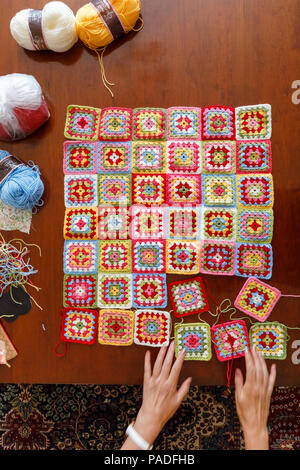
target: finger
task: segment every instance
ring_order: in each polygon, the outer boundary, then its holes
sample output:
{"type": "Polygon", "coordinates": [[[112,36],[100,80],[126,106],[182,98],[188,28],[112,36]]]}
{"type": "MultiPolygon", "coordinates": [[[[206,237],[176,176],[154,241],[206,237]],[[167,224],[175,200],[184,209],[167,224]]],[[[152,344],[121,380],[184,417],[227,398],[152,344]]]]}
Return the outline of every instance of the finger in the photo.
{"type": "Polygon", "coordinates": [[[247,349],[245,353],[245,357],[246,373],[246,377],[245,381],[248,382],[248,381],[253,382],[255,379],[255,371],[253,359],[250,349],[247,349]]]}
{"type": "Polygon", "coordinates": [[[238,367],[235,372],[235,387],[236,395],[240,395],[241,391],[243,387],[243,375],[240,369],[238,367]]]}
{"type": "Polygon", "coordinates": [[[144,385],[150,379],[151,375],[151,356],[150,351],[147,351],[145,355],[144,362],[144,385]]]}
{"type": "Polygon", "coordinates": [[[260,362],[262,372],[263,376],[263,380],[264,386],[267,386],[269,377],[268,369],[262,352],[260,350],[258,354],[258,355],[260,362]]]}
{"type": "Polygon", "coordinates": [[[174,363],[170,373],[169,380],[176,388],[177,386],[178,380],[183,364],[185,356],[185,349],[182,349],[179,354],[175,362],[174,363]]]}
{"type": "Polygon", "coordinates": [[[259,357],[259,353],[254,346],[252,350],[252,355],[255,371],[255,380],[261,385],[263,385],[263,379],[264,381],[262,366],[261,367],[261,362],[259,357]]]}
{"type": "Polygon", "coordinates": [[[269,397],[271,397],[275,383],[276,379],[276,365],[274,364],[272,364],[269,377],[268,384],[268,390],[267,392],[269,397]]]}
{"type": "Polygon", "coordinates": [[[188,394],[192,379],[192,377],[189,377],[189,378],[185,380],[177,392],[177,396],[178,406],[179,406],[186,396],[188,394]]]}
{"type": "Polygon", "coordinates": [[[175,347],[175,343],[173,340],[172,343],[170,345],[161,369],[161,373],[160,375],[166,380],[169,376],[173,360],[174,356],[175,347]]]}
{"type": "Polygon", "coordinates": [[[153,377],[158,377],[161,372],[161,370],[163,362],[166,352],[168,348],[166,347],[162,347],[159,352],[155,361],[153,369],[153,374],[152,372],[153,377]]]}

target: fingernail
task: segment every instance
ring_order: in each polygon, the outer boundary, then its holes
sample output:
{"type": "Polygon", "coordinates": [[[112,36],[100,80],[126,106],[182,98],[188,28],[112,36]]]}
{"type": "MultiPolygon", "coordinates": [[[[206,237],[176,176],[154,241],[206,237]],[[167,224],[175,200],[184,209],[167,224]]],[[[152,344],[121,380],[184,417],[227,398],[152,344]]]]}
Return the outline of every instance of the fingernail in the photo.
{"type": "Polygon", "coordinates": [[[183,349],[180,351],[180,355],[185,355],[185,351],[186,353],[185,349],[183,349]]]}

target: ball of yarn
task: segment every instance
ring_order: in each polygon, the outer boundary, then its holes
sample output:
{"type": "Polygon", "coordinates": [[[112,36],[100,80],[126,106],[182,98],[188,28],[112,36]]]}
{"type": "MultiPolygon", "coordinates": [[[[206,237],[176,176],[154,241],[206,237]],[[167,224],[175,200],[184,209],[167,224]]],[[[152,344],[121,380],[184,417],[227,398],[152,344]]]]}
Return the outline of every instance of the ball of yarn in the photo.
{"type": "MultiPolygon", "coordinates": [[[[46,4],[42,11],[42,25],[43,37],[48,49],[57,52],[64,52],[72,48],[72,46],[78,41],[75,24],[75,17],[71,9],[65,4],[59,1],[53,1],[46,4]]],[[[24,48],[32,51],[36,49],[33,42],[28,25],[28,15],[31,9],[25,9],[18,12],[12,19],[10,23],[10,29],[12,35],[18,44],[24,48]]]]}
{"type": "MultiPolygon", "coordinates": [[[[23,164],[15,168],[0,185],[0,199],[6,204],[21,209],[35,209],[44,203],[41,200],[44,190],[44,186],[40,176],[40,172],[38,166],[34,165],[33,162],[29,162],[28,165],[23,164]]],[[[0,150],[0,168],[1,166],[1,160],[11,154],[4,150],[0,150]]]]}
{"type": "MultiPolygon", "coordinates": [[[[79,9],[76,15],[76,27],[78,35],[82,42],[89,48],[94,50],[107,45],[114,40],[113,36],[93,5],[89,3],[79,9]]],[[[140,0],[110,0],[110,3],[117,14],[119,19],[122,24],[123,28],[126,33],[133,29],[139,17],[141,6],[140,0]]]]}
{"type": "Polygon", "coordinates": [[[6,75],[0,77],[0,140],[11,141],[22,139],[36,130],[49,119],[50,114],[40,86],[36,79],[32,75],[14,73],[6,75]]]}

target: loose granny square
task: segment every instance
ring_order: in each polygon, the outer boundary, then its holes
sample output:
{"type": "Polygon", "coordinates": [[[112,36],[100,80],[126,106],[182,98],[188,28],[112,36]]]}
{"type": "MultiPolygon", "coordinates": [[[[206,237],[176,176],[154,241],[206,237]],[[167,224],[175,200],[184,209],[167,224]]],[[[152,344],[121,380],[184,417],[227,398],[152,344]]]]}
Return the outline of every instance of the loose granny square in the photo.
{"type": "Polygon", "coordinates": [[[61,338],[63,341],[83,344],[92,345],[96,339],[98,319],[98,312],[95,310],[80,308],[64,308],[63,311],[63,316],[61,330],[61,338]]]}
{"type": "Polygon", "coordinates": [[[241,140],[246,139],[271,139],[271,106],[268,104],[260,104],[258,105],[254,105],[238,107],[236,109],[236,137],[241,140]]]}
{"type": "Polygon", "coordinates": [[[199,273],[199,263],[200,245],[200,241],[171,240],[166,240],[166,273],[183,274],[195,274],[199,273]]]}
{"type": "Polygon", "coordinates": [[[131,273],[131,240],[106,240],[100,240],[99,243],[99,272],[120,272],[131,273]]]}
{"type": "Polygon", "coordinates": [[[104,173],[102,174],[111,173],[131,173],[131,142],[98,142],[97,147],[97,161],[98,173],[104,173]]]}
{"type": "Polygon", "coordinates": [[[104,108],[101,113],[100,119],[99,136],[99,140],[104,140],[126,141],[131,140],[132,136],[132,109],[126,108],[120,108],[114,107],[112,108],[104,108]]]}
{"type": "Polygon", "coordinates": [[[198,314],[209,310],[209,306],[208,301],[204,287],[203,282],[201,277],[196,277],[191,279],[181,281],[177,281],[169,284],[168,288],[173,310],[175,316],[179,318],[190,315],[194,314],[198,314]]]}
{"type": "Polygon", "coordinates": [[[132,173],[166,173],[166,142],[162,142],[134,141],[132,143],[132,173]]]}
{"type": "Polygon", "coordinates": [[[165,272],[165,240],[138,240],[133,242],[133,272],[144,272],[148,273],[165,272]]]}
{"type": "Polygon", "coordinates": [[[200,173],[201,169],[201,147],[199,142],[189,141],[169,141],[167,145],[167,151],[168,173],[176,173],[193,174],[200,173]]]}
{"type": "Polygon", "coordinates": [[[181,139],[200,140],[201,136],[201,108],[193,107],[172,107],[167,109],[167,133],[168,139],[173,140],[181,139]]]}
{"type": "Polygon", "coordinates": [[[234,175],[202,175],[202,200],[204,205],[209,206],[236,206],[236,184],[234,175]]]}
{"type": "Polygon", "coordinates": [[[169,346],[170,328],[170,316],[168,312],[164,311],[152,310],[146,309],[142,310],[136,310],[135,315],[134,343],[139,345],[156,347],[169,346]]]}
{"type": "Polygon", "coordinates": [[[81,140],[89,140],[93,141],[97,140],[99,124],[100,116],[100,109],[96,108],[82,106],[72,105],[67,106],[67,114],[64,134],[66,138],[81,140]]]}
{"type": "Polygon", "coordinates": [[[153,174],[149,175],[143,174],[134,174],[132,183],[133,191],[133,204],[139,204],[147,206],[158,205],[164,204],[165,200],[165,175],[161,174],[153,174]]]}
{"type": "Polygon", "coordinates": [[[178,204],[178,205],[189,204],[201,204],[201,175],[188,175],[188,176],[179,174],[175,175],[167,175],[167,202],[170,206],[178,204]]]}
{"type": "Polygon", "coordinates": [[[271,173],[272,169],[272,160],[271,141],[267,140],[263,141],[259,140],[255,141],[237,141],[237,173],[271,173]]]}
{"type": "Polygon", "coordinates": [[[208,106],[202,109],[202,140],[235,140],[235,109],[231,107],[208,106]]]}
{"type": "Polygon", "coordinates": [[[236,275],[246,277],[252,276],[260,278],[268,279],[271,277],[272,273],[273,262],[272,247],[270,244],[262,244],[240,243],[236,243],[236,275]]]}
{"type": "Polygon", "coordinates": [[[127,239],[128,237],[129,226],[130,220],[129,211],[127,207],[98,207],[98,239],[127,239]]]}
{"type": "Polygon", "coordinates": [[[105,174],[99,174],[98,177],[98,197],[99,205],[131,205],[131,174],[121,174],[117,175],[105,174]]]}
{"type": "Polygon", "coordinates": [[[123,346],[130,346],[133,342],[134,317],[134,313],[129,310],[124,310],[104,309],[99,311],[99,324],[98,339],[99,343],[104,345],[123,346]]]}
{"type": "Polygon", "coordinates": [[[244,209],[238,209],[238,213],[237,234],[237,241],[242,242],[268,243],[271,242],[273,234],[273,210],[271,209],[258,210],[244,209]]]}
{"type": "Polygon", "coordinates": [[[237,175],[237,207],[242,208],[246,207],[255,209],[256,208],[272,208],[273,206],[274,195],[273,188],[273,179],[271,174],[250,174],[248,175],[237,175]]]}
{"type": "Polygon", "coordinates": [[[92,308],[97,307],[97,275],[68,275],[68,274],[64,276],[64,290],[63,303],[64,307],[85,307],[92,308]]]}
{"type": "Polygon", "coordinates": [[[166,216],[164,207],[154,207],[132,206],[131,211],[132,216],[131,231],[131,237],[134,239],[164,239],[166,231],[166,216]]]}
{"type": "Polygon", "coordinates": [[[98,269],[97,265],[98,261],[98,241],[82,241],[66,240],[64,244],[64,272],[67,274],[96,274],[98,269]]]}
{"type": "Polygon", "coordinates": [[[98,201],[97,194],[97,175],[89,174],[91,175],[66,175],[64,179],[64,189],[65,205],[66,207],[87,206],[96,206],[98,201]]]}
{"type": "Polygon", "coordinates": [[[167,306],[167,298],[166,275],[157,273],[155,274],[133,274],[133,306],[137,308],[142,308],[146,307],[155,308],[162,308],[167,306]]]}
{"type": "Polygon", "coordinates": [[[212,326],[211,331],[212,338],[217,356],[220,361],[226,361],[231,359],[235,359],[244,356],[247,349],[249,349],[249,340],[248,331],[245,322],[242,320],[235,320],[229,322],[216,325],[212,326]]]}
{"type": "Polygon", "coordinates": [[[159,108],[136,108],[133,112],[133,140],[166,140],[166,110],[159,108]]]}
{"type": "Polygon", "coordinates": [[[95,174],[97,171],[97,144],[93,142],[75,141],[65,141],[64,144],[64,157],[63,166],[65,174],[76,174],[80,173],[95,174]]]}
{"type": "Polygon", "coordinates": [[[286,359],[287,353],[287,330],[286,326],[278,322],[266,322],[264,323],[256,323],[252,325],[249,332],[251,345],[253,346],[262,353],[265,359],[275,359],[282,360],[286,359]]]}
{"type": "Polygon", "coordinates": [[[200,272],[207,274],[215,274],[230,275],[234,275],[235,271],[235,244],[229,242],[207,241],[203,241],[202,243],[200,255],[200,272]]]}
{"type": "Polygon", "coordinates": [[[121,274],[123,273],[110,274],[104,273],[106,274],[98,274],[98,307],[103,308],[132,308],[132,274],[121,274]]]}
{"type": "Polygon", "coordinates": [[[212,355],[211,352],[211,341],[210,328],[208,324],[200,323],[190,323],[186,324],[175,324],[174,330],[175,342],[175,352],[176,358],[181,351],[181,350],[185,349],[185,360],[194,360],[209,361],[212,355]]]}
{"type": "Polygon", "coordinates": [[[231,141],[203,141],[202,144],[202,173],[235,173],[236,169],[236,146],[235,142],[231,141]]]}
{"type": "Polygon", "coordinates": [[[200,239],[200,222],[201,212],[200,207],[169,207],[167,210],[167,216],[168,237],[172,239],[200,239]]]}
{"type": "Polygon", "coordinates": [[[237,297],[234,304],[236,308],[259,321],[264,322],[268,318],[280,297],[281,293],[279,290],[265,283],[258,279],[250,277],[245,283],[237,297]]]}
{"type": "Polygon", "coordinates": [[[213,239],[214,240],[235,241],[236,237],[236,209],[232,208],[223,208],[203,207],[202,213],[201,234],[201,238],[205,240],[213,239]]]}
{"type": "Polygon", "coordinates": [[[64,239],[88,239],[92,240],[97,239],[97,207],[84,207],[80,208],[76,207],[77,208],[66,208],[65,212],[64,229],[64,239]]]}

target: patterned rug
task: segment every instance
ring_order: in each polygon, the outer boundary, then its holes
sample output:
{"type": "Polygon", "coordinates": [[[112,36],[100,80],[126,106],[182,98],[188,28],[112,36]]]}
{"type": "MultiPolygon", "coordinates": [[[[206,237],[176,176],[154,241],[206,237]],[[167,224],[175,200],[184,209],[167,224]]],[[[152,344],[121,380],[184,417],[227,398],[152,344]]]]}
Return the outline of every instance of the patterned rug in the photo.
{"type": "MultiPolygon", "coordinates": [[[[112,385],[28,385],[1,384],[0,389],[0,450],[106,450],[119,449],[123,443],[125,430],[130,421],[134,419],[141,404],[142,386],[112,385]]],[[[158,450],[235,449],[244,449],[244,442],[234,404],[234,395],[224,387],[204,387],[192,386],[189,395],[175,415],[167,424],[155,443],[154,448],[158,450]]],[[[273,395],[269,422],[271,449],[300,449],[300,387],[277,387],[273,395]]]]}

